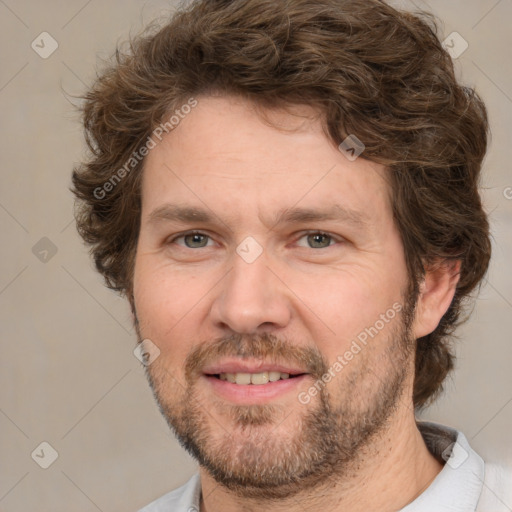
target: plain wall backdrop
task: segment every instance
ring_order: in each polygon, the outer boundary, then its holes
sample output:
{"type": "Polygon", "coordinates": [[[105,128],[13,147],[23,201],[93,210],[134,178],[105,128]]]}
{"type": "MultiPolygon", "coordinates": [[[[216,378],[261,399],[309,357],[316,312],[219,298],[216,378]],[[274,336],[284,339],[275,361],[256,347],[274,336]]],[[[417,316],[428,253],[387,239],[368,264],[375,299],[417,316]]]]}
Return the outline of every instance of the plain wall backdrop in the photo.
{"type": "MultiPolygon", "coordinates": [[[[0,221],[1,237],[0,299],[2,352],[0,378],[0,418],[1,446],[0,511],[16,512],[37,511],[110,512],[133,511],[186,481],[197,468],[170,433],[153,400],[141,364],[133,355],[136,340],[127,303],[105,288],[77,234],[73,220],[73,197],[69,191],[71,170],[85,153],[82,130],[74,105],[95,76],[96,66],[111,55],[116,45],[155,18],[168,15],[176,3],[162,0],[65,0],[0,0],[0,107],[2,126],[0,141],[0,221]],[[39,466],[51,462],[57,453],[58,457],[46,470],[39,466]]],[[[441,18],[443,39],[456,30],[469,46],[456,60],[456,70],[464,83],[476,87],[488,106],[493,137],[484,166],[483,197],[492,225],[494,254],[492,265],[469,322],[459,332],[457,367],[441,399],[422,416],[463,430],[473,447],[485,458],[501,457],[512,464],[512,274],[509,267],[512,257],[512,175],[510,167],[512,140],[511,0],[406,0],[392,3],[408,9],[425,8],[441,18]]]]}

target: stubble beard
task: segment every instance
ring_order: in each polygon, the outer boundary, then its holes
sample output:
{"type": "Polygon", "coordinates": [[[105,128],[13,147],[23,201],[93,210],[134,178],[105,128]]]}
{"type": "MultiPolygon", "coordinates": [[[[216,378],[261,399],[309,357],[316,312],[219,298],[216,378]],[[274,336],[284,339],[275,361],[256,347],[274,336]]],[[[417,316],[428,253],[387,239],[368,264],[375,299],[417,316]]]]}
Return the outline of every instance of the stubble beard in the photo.
{"type": "Polygon", "coordinates": [[[410,333],[410,320],[415,304],[410,300],[387,340],[377,338],[369,342],[349,365],[333,378],[330,387],[339,394],[334,398],[325,385],[306,406],[297,400],[297,411],[288,412],[273,404],[263,405],[237,406],[220,401],[206,403],[197,395],[197,371],[204,362],[219,356],[232,356],[262,358],[267,361],[282,355],[284,361],[299,361],[308,365],[309,372],[316,382],[329,368],[317,349],[300,349],[269,334],[255,337],[235,336],[199,345],[188,356],[185,365],[186,387],[177,386],[169,372],[155,363],[146,369],[146,374],[161,412],[181,444],[217,482],[240,497],[265,501],[289,498],[314,487],[323,486],[330,480],[348,479],[362,462],[361,455],[375,437],[384,430],[402,397],[414,346],[410,333]],[[376,361],[373,357],[372,342],[388,346],[376,361]],[[226,428],[213,418],[211,411],[220,413],[230,427],[226,428]]]}

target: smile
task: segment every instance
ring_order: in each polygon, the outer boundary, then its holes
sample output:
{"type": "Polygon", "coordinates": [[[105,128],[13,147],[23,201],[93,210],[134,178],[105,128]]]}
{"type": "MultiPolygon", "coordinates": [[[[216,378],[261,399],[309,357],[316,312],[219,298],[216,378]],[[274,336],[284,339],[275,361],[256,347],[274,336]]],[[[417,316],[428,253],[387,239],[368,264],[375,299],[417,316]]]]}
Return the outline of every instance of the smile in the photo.
{"type": "Polygon", "coordinates": [[[265,371],[257,373],[221,373],[217,376],[220,380],[241,385],[263,385],[281,380],[285,380],[295,376],[291,376],[287,373],[276,371],[265,371]]]}

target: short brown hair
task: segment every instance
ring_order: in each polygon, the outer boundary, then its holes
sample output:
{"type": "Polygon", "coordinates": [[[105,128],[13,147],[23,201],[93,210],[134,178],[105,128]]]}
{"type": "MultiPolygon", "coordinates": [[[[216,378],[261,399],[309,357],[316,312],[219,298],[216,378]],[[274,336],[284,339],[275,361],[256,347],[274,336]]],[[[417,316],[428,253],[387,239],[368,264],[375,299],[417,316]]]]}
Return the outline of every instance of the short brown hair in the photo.
{"type": "Polygon", "coordinates": [[[156,126],[191,97],[215,93],[238,95],[269,108],[300,104],[312,105],[321,113],[326,134],[337,145],[352,133],[366,145],[362,157],[386,165],[391,176],[393,211],[403,242],[410,280],[417,285],[429,264],[450,259],[461,259],[460,279],[452,304],[434,332],[417,341],[414,405],[421,408],[436,397],[454,362],[449,338],[460,319],[463,302],[484,277],[490,258],[489,226],[478,192],[480,171],[487,144],[488,123],[485,106],[474,90],[460,85],[455,78],[452,60],[440,43],[435,19],[431,15],[403,13],[378,0],[201,0],[182,8],[162,27],[151,28],[131,41],[126,52],[118,50],[114,62],[104,71],[87,94],[83,108],[85,132],[91,158],[73,170],[73,191],[77,198],[76,220],[79,233],[90,246],[97,267],[110,287],[131,297],[133,269],[140,222],[142,159],[104,194],[97,192],[147,140],[156,126]]]}

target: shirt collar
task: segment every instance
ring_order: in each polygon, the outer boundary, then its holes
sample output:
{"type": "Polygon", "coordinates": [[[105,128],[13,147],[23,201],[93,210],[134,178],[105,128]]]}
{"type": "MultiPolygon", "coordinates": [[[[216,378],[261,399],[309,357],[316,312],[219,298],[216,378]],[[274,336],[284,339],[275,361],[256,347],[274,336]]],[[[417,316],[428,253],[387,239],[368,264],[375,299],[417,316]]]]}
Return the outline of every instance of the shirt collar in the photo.
{"type": "Polygon", "coordinates": [[[445,462],[443,468],[426,490],[412,502],[400,510],[400,512],[451,512],[464,512],[475,511],[482,491],[484,476],[484,463],[480,456],[471,448],[464,434],[452,428],[429,422],[418,422],[418,427],[430,452],[440,461],[445,462]]]}

